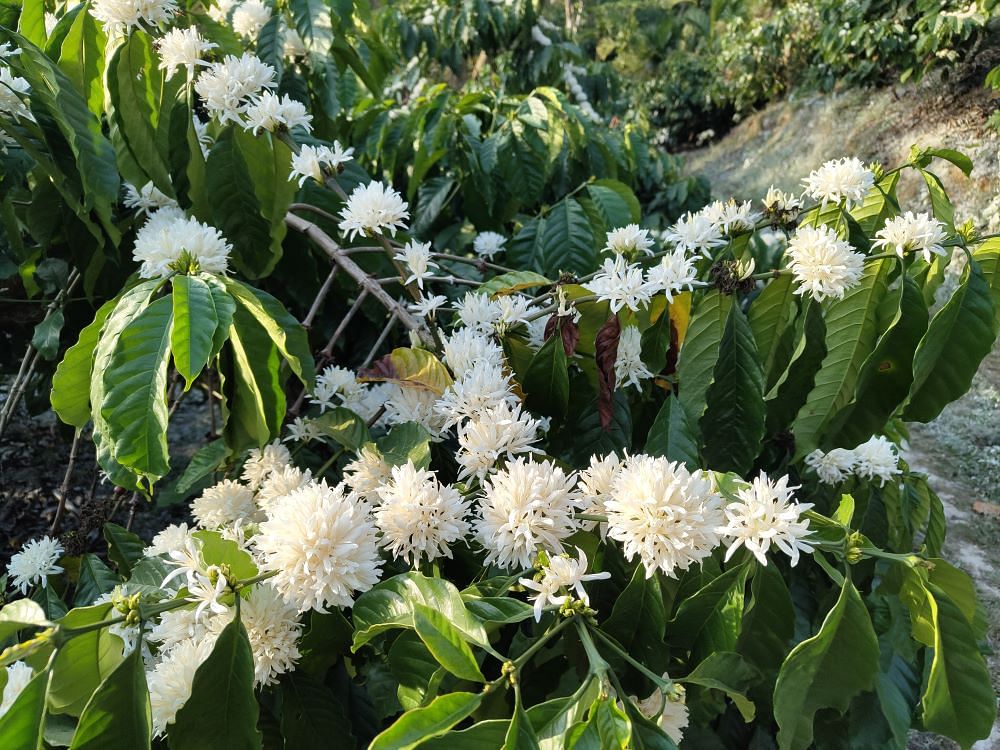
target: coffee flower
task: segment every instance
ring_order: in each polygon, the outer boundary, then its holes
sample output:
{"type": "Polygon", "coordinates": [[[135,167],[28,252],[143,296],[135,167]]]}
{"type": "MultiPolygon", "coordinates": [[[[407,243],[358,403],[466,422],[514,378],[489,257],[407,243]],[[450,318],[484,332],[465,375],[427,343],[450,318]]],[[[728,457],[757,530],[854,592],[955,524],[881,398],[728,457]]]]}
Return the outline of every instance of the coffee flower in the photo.
{"type": "Polygon", "coordinates": [[[287,94],[280,96],[265,90],[248,105],[244,113],[246,129],[251,131],[256,135],[263,131],[273,132],[281,128],[288,130],[299,127],[308,132],[312,130],[312,115],[308,113],[305,106],[300,102],[291,98],[287,94]]]}
{"type": "Polygon", "coordinates": [[[615,253],[634,255],[639,254],[652,255],[653,241],[647,229],[641,228],[636,224],[630,224],[607,232],[605,250],[615,253]]]}
{"type": "Polygon", "coordinates": [[[590,604],[589,596],[583,587],[583,583],[596,580],[604,580],[610,578],[610,571],[587,574],[588,558],[582,549],[577,548],[577,558],[572,558],[566,555],[559,555],[551,557],[539,580],[520,578],[519,583],[527,589],[537,592],[533,598],[533,609],[536,622],[541,620],[543,609],[546,605],[558,606],[572,599],[572,593],[586,605],[590,604]]]}
{"type": "Polygon", "coordinates": [[[174,272],[184,273],[199,272],[223,274],[228,270],[228,258],[232,247],[218,230],[193,218],[187,218],[179,210],[161,209],[152,216],[137,234],[133,250],[133,259],[141,264],[139,274],[142,278],[163,278],[174,272]]]}
{"type": "Polygon", "coordinates": [[[179,11],[176,0],[91,0],[90,12],[94,19],[102,23],[107,34],[127,33],[134,29],[140,29],[143,24],[153,27],[164,25],[179,11]]]}
{"type": "Polygon", "coordinates": [[[404,284],[416,283],[419,288],[423,290],[425,280],[433,277],[432,268],[438,268],[438,264],[431,260],[431,244],[418,242],[411,239],[404,247],[395,254],[394,259],[405,264],[410,272],[409,276],[404,280],[404,284]]]}
{"type": "Polygon", "coordinates": [[[712,251],[726,244],[721,227],[703,212],[695,213],[688,213],[674,224],[664,235],[665,240],[673,244],[677,250],[692,254],[700,254],[707,258],[711,258],[712,251]]]}
{"type": "Polygon", "coordinates": [[[728,561],[741,546],[745,546],[762,565],[767,565],[766,551],[773,545],[790,557],[792,566],[797,564],[800,552],[812,553],[812,545],[803,538],[809,535],[809,521],[799,517],[813,505],[794,502],[787,475],[773,482],[763,472],[750,485],[737,490],[737,500],[728,504],[725,509],[726,524],[716,530],[730,541],[724,560],[728,561]]]}
{"type": "Polygon", "coordinates": [[[63,572],[63,568],[56,564],[65,551],[58,541],[48,536],[43,536],[25,543],[21,550],[12,556],[7,568],[8,573],[12,579],[11,584],[23,594],[27,594],[30,587],[38,585],[47,586],[48,576],[63,572]]]}
{"type": "Polygon", "coordinates": [[[260,0],[246,0],[236,7],[232,14],[232,29],[241,36],[255,39],[263,27],[270,19],[272,15],[271,8],[260,0]]]}
{"type": "Polygon", "coordinates": [[[227,55],[222,62],[214,63],[205,71],[200,74],[195,84],[195,90],[203,101],[208,112],[218,119],[220,123],[232,122],[241,126],[245,125],[243,116],[253,99],[264,89],[269,89],[275,86],[276,72],[274,68],[264,63],[248,51],[238,58],[232,55],[227,55]]]}
{"type": "Polygon", "coordinates": [[[843,298],[847,291],[859,282],[864,270],[864,256],[854,251],[847,241],[839,239],[834,231],[828,227],[801,226],[788,243],[786,252],[790,260],[788,265],[798,283],[797,294],[811,294],[818,302],[828,297],[843,298]]]}
{"type": "Polygon", "coordinates": [[[807,194],[814,199],[820,201],[824,206],[828,203],[839,204],[843,202],[849,207],[863,202],[867,193],[874,186],[874,176],[871,170],[865,167],[861,161],[855,157],[845,157],[839,160],[832,160],[825,163],[818,169],[811,172],[804,182],[807,194]]]}
{"type": "Polygon", "coordinates": [[[899,458],[894,444],[883,436],[875,436],[854,449],[854,471],[860,477],[871,480],[879,480],[879,484],[883,485],[901,472],[898,466],[899,458]]]}
{"type": "Polygon", "coordinates": [[[485,231],[478,234],[473,241],[473,249],[476,254],[488,260],[503,251],[506,239],[503,235],[492,231],[485,231]]]}
{"type": "Polygon", "coordinates": [[[160,68],[165,70],[169,79],[180,68],[186,68],[188,75],[192,75],[196,66],[206,66],[210,64],[203,57],[204,53],[219,46],[204,39],[194,27],[182,29],[173,29],[155,41],[155,45],[160,57],[160,68]]]}
{"type": "Polygon", "coordinates": [[[876,233],[872,248],[896,253],[901,258],[908,252],[921,252],[927,262],[931,261],[933,255],[943,255],[947,253],[941,243],[948,237],[943,224],[926,213],[915,214],[908,211],[903,215],[888,219],[883,228],[876,233]]]}
{"type": "Polygon", "coordinates": [[[36,121],[33,115],[21,97],[26,96],[30,93],[30,87],[26,79],[13,75],[8,67],[0,67],[0,114],[10,115],[15,121],[22,120],[36,121]]]}
{"type": "Polygon", "coordinates": [[[409,216],[408,205],[392,187],[377,181],[373,181],[363,186],[356,187],[347,200],[346,204],[340,213],[341,219],[339,227],[351,240],[359,235],[366,236],[376,232],[386,231],[394,237],[397,229],[405,229],[409,216]]]}
{"type": "Polygon", "coordinates": [[[653,291],[644,279],[642,269],[635,265],[629,264],[620,254],[612,258],[605,259],[601,270],[587,284],[587,288],[595,294],[599,300],[608,301],[612,312],[616,313],[626,307],[635,312],[650,301],[653,291]]]}
{"type": "Polygon", "coordinates": [[[333,170],[352,159],[354,151],[353,147],[345,149],[335,140],[333,146],[317,146],[305,145],[301,147],[299,153],[292,155],[292,169],[288,179],[293,182],[297,177],[300,188],[309,177],[318,183],[322,183],[324,178],[324,168],[333,170]]]}

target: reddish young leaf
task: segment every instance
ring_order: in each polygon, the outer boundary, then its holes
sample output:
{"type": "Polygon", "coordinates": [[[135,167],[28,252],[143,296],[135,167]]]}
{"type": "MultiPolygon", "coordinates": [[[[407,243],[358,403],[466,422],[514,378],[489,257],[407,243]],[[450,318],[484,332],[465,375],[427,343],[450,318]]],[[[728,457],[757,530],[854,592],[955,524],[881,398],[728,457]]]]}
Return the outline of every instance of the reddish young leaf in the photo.
{"type": "Polygon", "coordinates": [[[615,367],[621,331],[621,325],[617,315],[612,315],[597,333],[595,341],[595,360],[597,365],[600,387],[598,403],[601,426],[605,432],[609,431],[612,421],[614,408],[613,397],[615,386],[615,367]]]}

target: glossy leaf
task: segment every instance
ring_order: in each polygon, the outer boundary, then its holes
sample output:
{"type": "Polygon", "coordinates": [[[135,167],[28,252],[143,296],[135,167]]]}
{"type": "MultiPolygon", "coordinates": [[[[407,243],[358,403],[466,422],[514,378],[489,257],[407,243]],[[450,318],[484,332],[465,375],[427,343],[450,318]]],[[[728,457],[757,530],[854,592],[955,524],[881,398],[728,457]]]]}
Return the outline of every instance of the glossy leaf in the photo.
{"type": "Polygon", "coordinates": [[[98,557],[91,553],[86,553],[79,558],[79,577],[74,602],[75,606],[86,606],[94,603],[98,597],[113,590],[115,586],[121,583],[121,579],[98,557]]]}
{"type": "Polygon", "coordinates": [[[704,660],[691,672],[679,681],[688,684],[692,684],[723,691],[733,700],[746,722],[753,721],[756,711],[754,704],[747,697],[747,692],[761,679],[758,671],[737,653],[732,652],[716,651],[704,660]]]}
{"type": "Polygon", "coordinates": [[[404,465],[411,460],[416,468],[425,469],[429,467],[431,458],[430,451],[430,436],[425,428],[414,422],[406,422],[394,426],[388,434],[378,439],[376,444],[385,461],[392,466],[404,465]]]}
{"type": "Polygon", "coordinates": [[[458,723],[473,713],[484,699],[482,694],[458,692],[437,697],[429,705],[412,709],[403,714],[395,723],[377,736],[369,746],[369,750],[411,750],[419,746],[423,741],[442,735],[458,723]]]}
{"type": "Polygon", "coordinates": [[[665,457],[672,461],[683,462],[691,471],[699,467],[699,459],[698,446],[686,412],[674,394],[670,394],[663,403],[650,429],[644,451],[650,455],[665,457]]]}
{"type": "Polygon", "coordinates": [[[464,634],[449,622],[446,616],[434,609],[418,603],[413,603],[413,625],[417,634],[437,661],[451,673],[462,679],[478,682],[486,682],[482,674],[464,634]]]}
{"type": "MultiPolygon", "coordinates": [[[[88,700],[101,683],[122,661],[122,641],[104,628],[75,636],[64,644],[57,653],[52,666],[48,697],[49,708],[54,712],[78,716],[84,709],[88,700]]],[[[108,603],[74,609],[59,620],[61,626],[67,628],[82,628],[108,619],[112,606],[108,603]]]]}
{"type": "Polygon", "coordinates": [[[3,741],[4,750],[36,750],[42,746],[43,731],[46,712],[46,691],[50,676],[47,668],[35,674],[14,701],[0,717],[0,737],[3,741]]]}
{"type": "Polygon", "coordinates": [[[844,584],[837,602],[826,616],[818,632],[795,647],[782,664],[774,691],[774,715],[779,728],[778,743],[781,750],[803,750],[812,744],[814,715],[821,709],[832,708],[844,713],[854,695],[873,688],[878,666],[879,648],[869,615],[855,586],[848,580],[844,584]]]}
{"type": "Polygon", "coordinates": [[[147,546],[140,537],[115,523],[108,522],[103,525],[103,535],[108,545],[108,557],[116,566],[120,574],[127,576],[131,573],[133,566],[144,558],[144,550],[147,546]]]}
{"type": "Polygon", "coordinates": [[[326,750],[335,737],[337,742],[350,742],[353,738],[350,731],[350,724],[343,708],[332,691],[319,680],[297,669],[281,677],[281,733],[286,747],[298,750],[326,750]]]}
{"type": "Polygon", "coordinates": [[[483,283],[476,291],[493,296],[508,294],[554,283],[546,277],[532,271],[524,270],[500,274],[483,283]]]}
{"type": "Polygon", "coordinates": [[[532,410],[543,414],[560,417],[565,414],[569,401],[570,392],[568,363],[561,336],[550,336],[531,359],[521,385],[526,395],[526,403],[532,410]]]}
{"type": "Polygon", "coordinates": [[[722,339],[733,298],[714,290],[707,294],[697,303],[680,352],[677,367],[677,375],[679,383],[678,398],[687,413],[692,427],[699,423],[706,407],[706,398],[719,355],[719,345],[722,339]]]}
{"type": "Polygon", "coordinates": [[[783,275],[770,281],[750,306],[748,317],[765,377],[765,382],[772,385],[780,373],[775,371],[788,363],[782,361],[782,341],[790,331],[797,313],[795,286],[792,275],[783,275]]]}
{"type": "Polygon", "coordinates": [[[104,322],[117,304],[119,299],[115,298],[102,305],[95,315],[95,319],[82,330],[76,343],[68,349],[53,375],[50,402],[58,417],[65,423],[78,428],[84,427],[91,418],[90,401],[90,388],[95,352],[104,322]]]}
{"type": "Polygon", "coordinates": [[[0,642],[4,641],[19,631],[30,628],[48,628],[52,625],[41,606],[32,600],[24,598],[15,600],[4,605],[0,610],[0,642]]]}
{"type": "Polygon", "coordinates": [[[657,574],[647,578],[644,566],[638,564],[629,582],[616,601],[609,617],[601,624],[601,629],[616,640],[625,650],[655,671],[666,669],[666,651],[664,640],[667,618],[660,581],[657,574]]]}
{"type": "Polygon", "coordinates": [[[171,351],[175,368],[185,379],[187,391],[209,361],[212,353],[214,334],[219,323],[210,286],[197,276],[177,275],[172,280],[173,324],[170,340],[171,351]]]}
{"type": "Polygon", "coordinates": [[[80,718],[69,750],[138,750],[151,747],[151,714],[145,673],[140,648],[135,648],[101,684],[90,699],[80,718]]]}
{"type": "Polygon", "coordinates": [[[549,276],[555,277],[564,272],[583,274],[593,271],[597,266],[595,240],[585,212],[579,202],[571,198],[565,198],[554,206],[546,217],[541,243],[542,249],[542,272],[549,276]]]}
{"type": "Polygon", "coordinates": [[[258,706],[253,690],[254,672],[253,656],[245,628],[238,616],[221,631],[210,655],[195,673],[190,696],[177,713],[174,723],[167,727],[171,750],[189,750],[214,748],[223,746],[250,750],[261,747],[261,737],[257,730],[258,706]]]}

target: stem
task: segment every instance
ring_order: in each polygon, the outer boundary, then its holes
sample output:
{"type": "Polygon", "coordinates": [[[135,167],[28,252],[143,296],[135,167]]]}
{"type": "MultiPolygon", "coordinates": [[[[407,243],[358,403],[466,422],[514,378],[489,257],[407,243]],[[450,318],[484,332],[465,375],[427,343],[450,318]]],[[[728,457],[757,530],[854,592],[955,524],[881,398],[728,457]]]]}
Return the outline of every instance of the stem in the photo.
{"type": "Polygon", "coordinates": [[[654,673],[631,656],[612,640],[597,628],[591,628],[591,632],[595,635],[606,645],[614,651],[649,679],[662,688],[669,689],[672,685],[674,681],[665,679],[661,676],[654,673]]]}
{"type": "Polygon", "coordinates": [[[69,492],[69,487],[74,468],[81,437],[81,430],[78,428],[75,433],[65,474],[57,494],[58,502],[57,509],[50,528],[49,534],[54,537],[58,533],[65,510],[69,492]]]}
{"type": "Polygon", "coordinates": [[[608,522],[608,519],[606,515],[583,513],[574,513],[573,517],[578,520],[592,521],[604,523],[608,522]]]}
{"type": "Polygon", "coordinates": [[[578,619],[575,615],[568,618],[563,619],[545,633],[523,653],[512,662],[518,670],[525,664],[553,637],[565,628],[572,622],[578,619]]]}
{"type": "Polygon", "coordinates": [[[511,268],[490,262],[480,258],[476,258],[461,256],[445,253],[433,252],[431,258],[446,260],[473,266],[482,269],[490,269],[502,273],[511,273],[516,272],[516,269],[511,268]]]}
{"type": "Polygon", "coordinates": [[[602,657],[596,647],[591,637],[587,624],[577,618],[575,624],[590,665],[592,673],[598,675],[603,681],[610,670],[610,665],[602,657]]]}
{"type": "Polygon", "coordinates": [[[317,470],[316,475],[318,477],[323,475],[326,470],[328,470],[333,463],[342,456],[345,450],[344,448],[340,448],[317,470]]]}
{"type": "Polygon", "coordinates": [[[243,588],[269,579],[277,575],[277,571],[269,571],[247,579],[241,579],[232,584],[232,588],[237,591],[243,588]]]}

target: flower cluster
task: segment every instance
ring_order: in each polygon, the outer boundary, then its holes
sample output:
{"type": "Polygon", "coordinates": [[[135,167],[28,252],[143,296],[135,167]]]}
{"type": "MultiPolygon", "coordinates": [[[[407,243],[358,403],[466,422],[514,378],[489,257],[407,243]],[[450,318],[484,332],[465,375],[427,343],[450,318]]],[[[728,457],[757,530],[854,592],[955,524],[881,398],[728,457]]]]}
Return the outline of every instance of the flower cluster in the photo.
{"type": "Polygon", "coordinates": [[[186,217],[177,207],[169,206],[155,211],[136,235],[133,252],[133,259],[140,264],[139,275],[144,278],[163,278],[174,272],[188,273],[198,271],[223,275],[227,271],[229,255],[232,247],[218,230],[193,218],[186,217]]]}
{"type": "Polygon", "coordinates": [[[895,445],[884,436],[875,436],[853,449],[836,448],[826,453],[817,449],[808,455],[805,460],[806,464],[818,477],[821,482],[827,484],[838,484],[853,474],[861,478],[878,482],[883,485],[901,473],[899,466],[899,457],[895,445]]]}
{"type": "Polygon", "coordinates": [[[843,298],[847,291],[858,283],[864,270],[864,256],[854,251],[848,241],[840,239],[834,231],[826,226],[801,226],[789,242],[786,252],[789,259],[788,266],[799,286],[795,292],[799,294],[809,294],[819,302],[828,297],[843,298]]]}
{"type": "Polygon", "coordinates": [[[874,185],[874,175],[871,169],[865,167],[857,157],[845,157],[839,160],[832,160],[825,163],[818,169],[811,172],[804,182],[807,194],[824,206],[828,203],[839,204],[843,203],[848,207],[861,204],[868,192],[874,185]]]}

